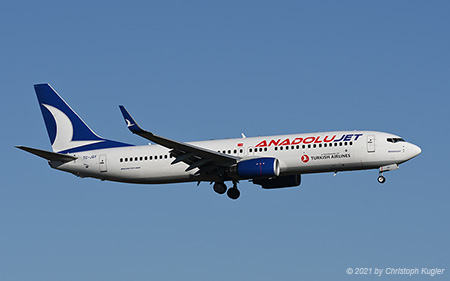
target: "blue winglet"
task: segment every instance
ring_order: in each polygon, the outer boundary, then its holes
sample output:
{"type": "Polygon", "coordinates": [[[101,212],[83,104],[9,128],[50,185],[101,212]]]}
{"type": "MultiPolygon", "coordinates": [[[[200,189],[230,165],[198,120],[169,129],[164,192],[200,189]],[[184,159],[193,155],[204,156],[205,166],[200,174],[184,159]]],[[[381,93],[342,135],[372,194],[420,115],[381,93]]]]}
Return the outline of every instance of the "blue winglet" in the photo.
{"type": "Polygon", "coordinates": [[[125,108],[124,106],[120,105],[119,106],[127,126],[130,131],[135,134],[145,132],[143,129],[138,126],[136,122],[133,118],[125,108]]]}

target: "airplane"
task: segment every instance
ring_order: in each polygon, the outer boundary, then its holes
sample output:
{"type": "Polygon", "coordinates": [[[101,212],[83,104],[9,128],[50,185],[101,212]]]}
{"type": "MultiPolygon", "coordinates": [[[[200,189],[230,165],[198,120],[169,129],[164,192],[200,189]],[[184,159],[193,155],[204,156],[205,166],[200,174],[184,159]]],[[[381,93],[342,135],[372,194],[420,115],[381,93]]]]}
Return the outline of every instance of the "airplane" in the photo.
{"type": "Polygon", "coordinates": [[[103,138],[96,134],[59,95],[49,84],[36,84],[34,86],[53,151],[49,151],[23,146],[16,147],[47,160],[51,168],[71,173],[81,178],[91,177],[105,181],[140,184],[159,184],[189,182],[208,182],[213,185],[213,190],[219,194],[227,193],[228,197],[235,200],[241,195],[237,185],[240,181],[247,180],[266,189],[273,189],[300,186],[302,174],[331,172],[335,174],[344,171],[378,169],[378,183],[385,183],[384,172],[398,169],[399,165],[421,154],[421,148],[396,135],[375,131],[336,131],[269,136],[247,137],[242,133],[242,138],[188,142],[182,142],[163,137],[142,129],[123,105],[119,106],[128,129],[133,133],[155,144],[139,146],[103,138]],[[232,187],[228,188],[225,182],[232,182],[232,187]]]}

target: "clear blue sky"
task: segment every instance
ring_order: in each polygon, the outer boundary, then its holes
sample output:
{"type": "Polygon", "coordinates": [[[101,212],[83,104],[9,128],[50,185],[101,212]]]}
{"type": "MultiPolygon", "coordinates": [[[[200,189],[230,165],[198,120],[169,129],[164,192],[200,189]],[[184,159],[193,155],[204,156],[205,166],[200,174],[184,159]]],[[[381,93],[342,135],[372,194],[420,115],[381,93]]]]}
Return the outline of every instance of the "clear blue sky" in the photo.
{"type": "MultiPolygon", "coordinates": [[[[0,280],[318,280],[368,280],[360,276],[347,276],[347,267],[446,267],[446,273],[432,280],[448,280],[450,275],[449,173],[450,35],[450,5],[448,1],[136,1],[3,1],[0,5],[0,80],[2,84],[2,109],[0,215],[0,280]],[[147,141],[128,133],[117,105],[124,104],[144,127],[161,135],[182,141],[247,136],[338,130],[368,129],[396,133],[424,150],[419,157],[386,174],[387,182],[383,185],[376,183],[377,170],[304,176],[301,187],[279,190],[263,190],[247,182],[240,183],[241,197],[237,202],[215,194],[209,185],[191,183],[160,186],[142,186],[83,179],[51,169],[44,160],[15,149],[13,145],[26,145],[43,149],[51,149],[32,85],[49,82],[99,135],[121,141],[144,145],[147,141]]],[[[396,280],[398,276],[384,276],[376,280],[396,280]]],[[[428,280],[423,275],[404,280],[428,280]]]]}

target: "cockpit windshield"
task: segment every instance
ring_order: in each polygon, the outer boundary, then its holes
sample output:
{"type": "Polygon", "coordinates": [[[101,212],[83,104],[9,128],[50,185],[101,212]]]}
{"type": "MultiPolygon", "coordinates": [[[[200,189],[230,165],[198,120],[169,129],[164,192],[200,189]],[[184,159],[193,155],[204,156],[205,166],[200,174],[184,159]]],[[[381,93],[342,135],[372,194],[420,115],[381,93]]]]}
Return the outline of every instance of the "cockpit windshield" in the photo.
{"type": "Polygon", "coordinates": [[[393,143],[401,142],[405,142],[406,141],[402,138],[387,138],[387,141],[393,143]]]}

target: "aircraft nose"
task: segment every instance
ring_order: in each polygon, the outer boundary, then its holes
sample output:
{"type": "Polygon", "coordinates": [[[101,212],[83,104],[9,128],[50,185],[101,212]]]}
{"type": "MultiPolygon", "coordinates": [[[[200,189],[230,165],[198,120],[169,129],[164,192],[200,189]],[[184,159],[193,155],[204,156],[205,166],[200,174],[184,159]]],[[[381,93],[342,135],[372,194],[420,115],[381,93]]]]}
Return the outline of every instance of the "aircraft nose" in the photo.
{"type": "Polygon", "coordinates": [[[412,154],[412,158],[418,156],[422,151],[420,147],[416,145],[412,144],[411,143],[411,147],[410,150],[412,154]]]}

